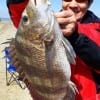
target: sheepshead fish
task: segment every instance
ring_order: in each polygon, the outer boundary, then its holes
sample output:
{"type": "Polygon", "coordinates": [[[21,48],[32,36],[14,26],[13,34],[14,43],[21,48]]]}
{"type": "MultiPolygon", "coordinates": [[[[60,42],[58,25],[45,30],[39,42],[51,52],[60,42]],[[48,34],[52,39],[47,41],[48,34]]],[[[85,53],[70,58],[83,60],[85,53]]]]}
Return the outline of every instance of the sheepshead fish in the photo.
{"type": "Polygon", "coordinates": [[[61,31],[53,12],[50,6],[50,2],[47,0],[29,0],[29,2],[23,12],[19,26],[14,40],[14,43],[16,51],[16,56],[27,77],[27,78],[34,88],[39,96],[41,96],[41,100],[74,100],[77,89],[75,85],[70,79],[71,74],[70,63],[75,64],[75,53],[72,47],[68,41],[68,40],[64,38],[61,31]]]}

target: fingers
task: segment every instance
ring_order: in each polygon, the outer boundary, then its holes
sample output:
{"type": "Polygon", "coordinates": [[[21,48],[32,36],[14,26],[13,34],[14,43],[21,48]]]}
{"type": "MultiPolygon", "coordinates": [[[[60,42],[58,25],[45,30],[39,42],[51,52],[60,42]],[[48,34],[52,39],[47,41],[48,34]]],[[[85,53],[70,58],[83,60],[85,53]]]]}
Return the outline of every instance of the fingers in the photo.
{"type": "Polygon", "coordinates": [[[61,24],[66,24],[75,23],[77,21],[72,17],[68,18],[57,18],[58,23],[61,24]]]}
{"type": "Polygon", "coordinates": [[[60,13],[55,13],[55,15],[59,24],[64,35],[69,36],[70,35],[74,32],[76,25],[76,19],[74,13],[70,10],[65,10],[67,11],[58,12],[60,13]]]}
{"type": "Polygon", "coordinates": [[[57,20],[59,23],[60,24],[66,24],[64,23],[68,24],[67,23],[75,22],[76,21],[74,17],[73,16],[73,12],[69,12],[69,9],[68,11],[58,12],[60,13],[55,13],[55,15],[57,19],[57,20]]]}
{"type": "Polygon", "coordinates": [[[65,11],[55,13],[56,18],[65,17],[65,18],[68,17],[72,16],[72,13],[74,13],[70,10],[65,10],[67,11],[63,10],[65,11]]]}
{"type": "Polygon", "coordinates": [[[75,30],[76,26],[76,23],[72,23],[68,24],[63,26],[64,27],[61,26],[62,33],[66,36],[70,36],[75,30]]]}

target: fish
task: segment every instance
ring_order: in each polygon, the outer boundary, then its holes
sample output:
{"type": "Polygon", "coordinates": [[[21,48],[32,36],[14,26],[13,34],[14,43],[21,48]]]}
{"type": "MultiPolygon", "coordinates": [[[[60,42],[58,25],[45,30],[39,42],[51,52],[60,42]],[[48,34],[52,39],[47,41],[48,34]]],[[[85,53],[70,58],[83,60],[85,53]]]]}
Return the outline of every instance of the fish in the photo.
{"type": "Polygon", "coordinates": [[[64,37],[56,18],[54,15],[54,12],[51,7],[51,2],[48,0],[29,0],[28,4],[27,5],[22,14],[21,19],[15,36],[16,37],[11,40],[11,46],[16,53],[16,55],[12,57],[12,62],[15,63],[19,62],[28,80],[29,81],[36,92],[41,98],[41,100],[74,100],[77,93],[77,87],[74,82],[71,81],[71,64],[76,64],[75,60],[76,56],[75,52],[69,41],[64,37]],[[17,57],[17,61],[15,60],[17,57]]]}

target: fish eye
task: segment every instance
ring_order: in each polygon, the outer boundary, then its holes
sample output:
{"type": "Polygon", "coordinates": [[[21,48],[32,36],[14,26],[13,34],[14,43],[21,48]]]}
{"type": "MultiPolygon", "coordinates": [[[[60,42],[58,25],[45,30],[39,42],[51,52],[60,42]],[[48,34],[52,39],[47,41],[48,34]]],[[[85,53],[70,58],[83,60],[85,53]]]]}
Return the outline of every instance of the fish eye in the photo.
{"type": "Polygon", "coordinates": [[[23,16],[23,20],[24,22],[28,22],[28,16],[24,15],[26,16],[23,16]]]}

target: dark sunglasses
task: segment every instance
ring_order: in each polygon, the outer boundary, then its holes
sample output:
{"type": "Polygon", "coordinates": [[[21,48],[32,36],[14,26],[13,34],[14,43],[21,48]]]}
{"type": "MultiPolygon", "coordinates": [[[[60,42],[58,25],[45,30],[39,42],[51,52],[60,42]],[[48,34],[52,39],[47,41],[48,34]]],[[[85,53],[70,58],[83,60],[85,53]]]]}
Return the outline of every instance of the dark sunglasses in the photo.
{"type": "MultiPolygon", "coordinates": [[[[86,1],[88,0],[75,0],[76,2],[81,3],[86,1]]],[[[62,1],[70,2],[73,0],[64,0],[62,1]]]]}

